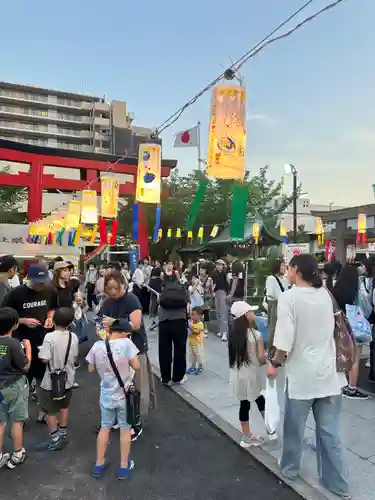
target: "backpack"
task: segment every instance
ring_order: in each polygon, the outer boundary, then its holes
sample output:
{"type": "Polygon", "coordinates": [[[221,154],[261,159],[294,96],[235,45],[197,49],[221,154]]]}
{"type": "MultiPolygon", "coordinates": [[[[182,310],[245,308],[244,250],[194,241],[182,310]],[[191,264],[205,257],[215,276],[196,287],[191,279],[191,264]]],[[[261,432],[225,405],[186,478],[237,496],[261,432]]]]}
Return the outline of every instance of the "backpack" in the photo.
{"type": "Polygon", "coordinates": [[[184,286],[177,282],[166,282],[159,298],[159,303],[163,308],[168,309],[185,309],[187,306],[187,300],[186,291],[184,286]]]}
{"type": "Polygon", "coordinates": [[[334,318],[334,339],[336,347],[336,366],[337,372],[346,372],[352,369],[356,360],[356,346],[352,329],[347,318],[338,305],[334,297],[330,294],[333,306],[334,318]]]}

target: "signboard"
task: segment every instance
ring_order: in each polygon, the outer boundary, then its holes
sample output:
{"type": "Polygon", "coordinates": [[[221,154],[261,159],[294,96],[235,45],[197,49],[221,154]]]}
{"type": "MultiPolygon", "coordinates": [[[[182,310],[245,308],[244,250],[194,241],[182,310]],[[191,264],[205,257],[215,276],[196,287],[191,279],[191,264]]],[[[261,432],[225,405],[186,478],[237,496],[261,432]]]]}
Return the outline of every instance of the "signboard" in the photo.
{"type": "Polygon", "coordinates": [[[283,255],[286,263],[288,264],[292,258],[296,255],[310,253],[310,244],[308,243],[300,243],[298,244],[287,244],[283,245],[283,255]]]}
{"type": "Polygon", "coordinates": [[[356,246],[354,245],[348,245],[346,249],[346,260],[349,261],[354,260],[356,256],[356,246]]]}
{"type": "Polygon", "coordinates": [[[135,245],[129,248],[129,262],[130,272],[133,274],[135,271],[138,265],[139,257],[139,246],[137,245],[135,245]]]}

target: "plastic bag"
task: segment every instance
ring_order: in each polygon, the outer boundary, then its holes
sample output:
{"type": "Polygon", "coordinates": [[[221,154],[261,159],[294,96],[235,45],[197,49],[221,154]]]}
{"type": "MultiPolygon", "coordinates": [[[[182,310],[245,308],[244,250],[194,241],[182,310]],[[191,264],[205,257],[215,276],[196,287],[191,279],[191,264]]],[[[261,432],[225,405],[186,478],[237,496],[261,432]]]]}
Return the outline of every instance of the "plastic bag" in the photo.
{"type": "Polygon", "coordinates": [[[357,342],[362,343],[369,343],[372,339],[372,329],[370,324],[364,315],[360,307],[355,305],[350,305],[346,304],[346,314],[354,335],[357,342]]]}
{"type": "Polygon", "coordinates": [[[255,319],[257,327],[261,334],[263,339],[264,344],[267,344],[268,338],[268,318],[265,316],[259,316],[257,315],[255,319]]]}
{"type": "Polygon", "coordinates": [[[265,425],[267,432],[270,436],[274,435],[276,438],[280,422],[281,411],[279,403],[277,387],[277,382],[275,378],[268,378],[266,383],[265,400],[265,425]]]}

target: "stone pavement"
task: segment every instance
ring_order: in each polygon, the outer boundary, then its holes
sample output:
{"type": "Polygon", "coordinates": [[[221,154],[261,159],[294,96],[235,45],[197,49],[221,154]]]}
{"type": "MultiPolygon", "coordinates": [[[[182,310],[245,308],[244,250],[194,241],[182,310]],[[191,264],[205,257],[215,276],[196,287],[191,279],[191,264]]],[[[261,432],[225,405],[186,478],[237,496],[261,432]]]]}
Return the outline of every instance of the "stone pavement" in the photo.
{"type": "MultiPolygon", "coordinates": [[[[238,403],[229,398],[228,383],[228,367],[227,344],[218,339],[215,334],[211,333],[205,340],[205,373],[201,376],[190,376],[182,388],[177,387],[176,391],[213,421],[234,439],[239,442],[238,403]]],[[[351,401],[344,398],[341,422],[343,443],[345,447],[345,458],[349,473],[349,480],[354,500],[368,500],[375,497],[375,399],[372,398],[366,401],[351,401]]],[[[320,486],[317,475],[315,452],[307,446],[302,459],[301,476],[302,480],[295,482],[294,487],[303,497],[311,499],[338,499],[320,486]]],[[[274,472],[278,473],[277,460],[280,455],[280,446],[268,444],[262,449],[251,449],[251,453],[274,472]]],[[[149,356],[155,368],[155,373],[158,373],[158,362],[157,331],[148,332],[149,344],[149,356]]],[[[251,419],[255,433],[259,435],[265,435],[262,419],[255,405],[253,405],[251,419]]],[[[306,438],[314,438],[314,422],[310,414],[306,431],[306,438]]]]}

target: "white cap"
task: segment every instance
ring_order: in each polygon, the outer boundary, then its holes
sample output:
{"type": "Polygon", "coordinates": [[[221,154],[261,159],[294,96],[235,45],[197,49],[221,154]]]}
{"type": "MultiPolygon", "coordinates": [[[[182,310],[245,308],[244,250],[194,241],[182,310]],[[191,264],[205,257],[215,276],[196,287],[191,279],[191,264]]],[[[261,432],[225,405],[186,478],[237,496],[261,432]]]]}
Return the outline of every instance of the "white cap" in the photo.
{"type": "Polygon", "coordinates": [[[231,314],[236,318],[238,318],[246,314],[247,312],[252,311],[256,311],[260,308],[257,306],[252,306],[247,303],[248,302],[242,301],[237,301],[232,304],[231,309],[231,314]]]}

